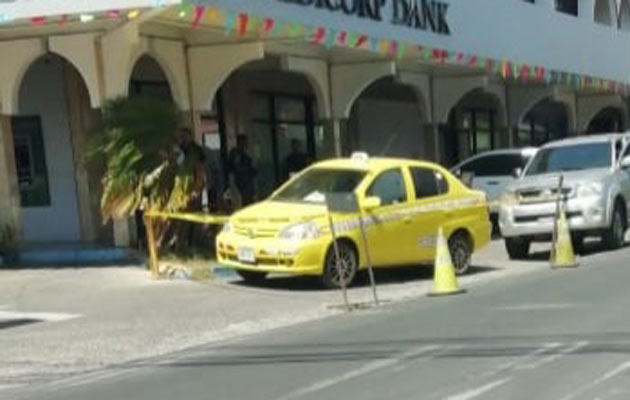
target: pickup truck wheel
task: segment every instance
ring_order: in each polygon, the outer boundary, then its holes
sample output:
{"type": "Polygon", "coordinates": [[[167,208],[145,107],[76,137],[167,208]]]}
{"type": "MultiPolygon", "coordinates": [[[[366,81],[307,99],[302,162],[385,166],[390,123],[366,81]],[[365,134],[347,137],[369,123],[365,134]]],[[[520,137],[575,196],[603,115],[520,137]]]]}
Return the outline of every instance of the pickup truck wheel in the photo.
{"type": "Polygon", "coordinates": [[[621,248],[625,242],[625,234],[627,226],[625,213],[623,208],[618,202],[614,209],[610,227],[606,231],[603,236],[603,241],[606,248],[613,250],[621,248]]]}
{"type": "Polygon", "coordinates": [[[515,260],[522,260],[527,258],[529,254],[530,244],[528,240],[521,238],[517,237],[515,238],[505,238],[505,245],[510,259],[515,260]]]}
{"type": "Polygon", "coordinates": [[[334,245],[331,244],[326,257],[322,279],[324,286],[330,289],[336,289],[341,287],[343,282],[346,287],[350,286],[356,275],[358,268],[358,256],[353,246],[347,242],[343,241],[338,241],[339,253],[339,257],[341,261],[338,266],[338,261],[335,252],[334,245]]]}
{"type": "Polygon", "coordinates": [[[265,272],[261,272],[245,270],[237,270],[237,274],[247,283],[256,284],[262,283],[265,279],[267,275],[267,273],[265,272]]]}

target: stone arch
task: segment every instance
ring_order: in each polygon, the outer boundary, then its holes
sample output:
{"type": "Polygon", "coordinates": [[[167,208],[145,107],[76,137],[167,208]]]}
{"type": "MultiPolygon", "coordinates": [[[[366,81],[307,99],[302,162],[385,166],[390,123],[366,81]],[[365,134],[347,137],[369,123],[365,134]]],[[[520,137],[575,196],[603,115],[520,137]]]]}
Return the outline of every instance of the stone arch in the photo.
{"type": "Polygon", "coordinates": [[[490,83],[488,77],[462,77],[460,78],[453,78],[437,79],[434,88],[434,118],[436,122],[446,124],[448,121],[451,110],[464,98],[472,92],[480,90],[496,97],[500,104],[499,108],[501,120],[506,122],[507,116],[505,104],[506,104],[504,91],[500,85],[495,85],[490,83]]]}
{"type": "Polygon", "coordinates": [[[443,121],[444,130],[441,136],[444,160],[447,165],[453,165],[467,157],[484,151],[507,146],[509,141],[506,134],[507,114],[505,106],[505,91],[498,85],[473,86],[471,80],[463,82],[456,91],[451,87],[453,93],[462,93],[457,99],[451,98],[447,104],[451,105],[443,121]]]}
{"type": "MultiPolygon", "coordinates": [[[[189,101],[186,94],[186,86],[181,86],[181,79],[178,80],[177,75],[172,68],[169,68],[168,60],[156,51],[140,48],[132,57],[127,70],[127,90],[129,81],[132,79],[132,75],[139,62],[144,58],[151,59],[159,68],[165,77],[170,89],[171,96],[174,102],[180,109],[185,110],[189,108],[189,101]]],[[[129,95],[128,90],[126,95],[129,95]]]]}
{"type": "Polygon", "coordinates": [[[381,78],[389,76],[394,76],[396,72],[396,66],[394,62],[384,62],[382,63],[374,63],[355,65],[345,65],[333,66],[331,72],[332,78],[333,116],[337,118],[349,118],[352,107],[355,101],[368,86],[381,78]]]}
{"type": "Polygon", "coordinates": [[[431,132],[427,130],[428,113],[422,94],[418,88],[403,81],[397,76],[384,76],[369,84],[356,98],[352,105],[349,117],[348,130],[348,144],[351,149],[365,151],[373,155],[410,158],[429,158],[433,156],[432,146],[429,142],[431,132]]]}
{"type": "Polygon", "coordinates": [[[597,23],[609,26],[613,26],[613,10],[615,10],[615,5],[611,3],[611,0],[595,0],[594,5],[594,19],[597,23]]]}
{"type": "Polygon", "coordinates": [[[225,45],[202,47],[193,47],[188,52],[188,60],[190,67],[190,76],[193,102],[192,107],[196,110],[206,110],[211,109],[217,92],[221,86],[235,70],[251,61],[259,60],[264,58],[264,46],[260,43],[246,43],[235,45],[225,45]]]}
{"type": "Polygon", "coordinates": [[[621,1],[617,10],[617,21],[619,29],[625,31],[630,31],[630,0],[621,0],[621,1]]]}
{"type": "Polygon", "coordinates": [[[326,62],[321,60],[315,60],[293,57],[287,57],[282,59],[282,69],[302,74],[309,82],[315,94],[317,101],[318,114],[320,119],[325,119],[330,118],[332,112],[329,91],[328,67],[326,62]]]}
{"type": "Polygon", "coordinates": [[[583,127],[583,131],[589,133],[605,133],[622,132],[628,127],[628,112],[624,107],[613,103],[602,107],[587,117],[587,125],[583,127]],[[597,130],[593,129],[593,124],[599,119],[611,119],[611,122],[617,126],[608,128],[604,130],[597,130]],[[618,117],[618,121],[614,121],[617,119],[618,117]]]}
{"type": "Polygon", "coordinates": [[[575,126],[574,117],[575,117],[570,104],[559,96],[548,96],[541,99],[526,110],[525,110],[520,118],[516,134],[516,144],[519,146],[539,146],[549,141],[560,139],[571,135],[575,126]]]}
{"type": "Polygon", "coordinates": [[[544,92],[533,98],[529,103],[522,111],[518,117],[517,123],[521,123],[530,111],[540,103],[546,100],[550,100],[564,105],[568,121],[568,126],[571,131],[575,130],[577,126],[577,117],[574,108],[575,104],[573,104],[567,96],[560,94],[555,88],[548,93],[544,92]]]}

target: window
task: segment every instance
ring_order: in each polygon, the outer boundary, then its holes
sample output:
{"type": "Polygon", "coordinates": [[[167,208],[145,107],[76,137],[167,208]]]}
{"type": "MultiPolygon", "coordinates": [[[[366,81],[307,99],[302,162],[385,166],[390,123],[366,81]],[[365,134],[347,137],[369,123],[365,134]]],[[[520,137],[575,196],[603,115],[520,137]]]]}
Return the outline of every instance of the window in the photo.
{"type": "Polygon", "coordinates": [[[528,161],[528,158],[518,154],[503,154],[499,155],[490,155],[477,158],[465,164],[460,168],[462,172],[466,172],[474,174],[475,177],[494,176],[511,176],[516,168],[523,168],[528,161]]]}
{"type": "Polygon", "coordinates": [[[359,183],[363,180],[365,173],[361,171],[334,169],[323,169],[314,168],[302,175],[287,186],[272,199],[278,201],[321,203],[325,203],[325,197],[327,193],[349,193],[354,192],[359,183]]]}
{"type": "Polygon", "coordinates": [[[22,207],[45,207],[51,204],[43,139],[41,127],[41,121],[39,116],[29,116],[27,117],[13,117],[11,122],[14,138],[14,148],[18,182],[22,207]]]}
{"type": "Polygon", "coordinates": [[[578,0],[556,0],[556,9],[557,11],[576,16],[578,15],[578,0]]]}
{"type": "Polygon", "coordinates": [[[414,183],[416,199],[422,199],[437,196],[448,192],[448,184],[445,178],[440,174],[432,169],[424,168],[412,168],[411,171],[414,183]]]}
{"type": "Polygon", "coordinates": [[[407,202],[407,195],[404,181],[402,173],[400,169],[396,169],[384,172],[376,178],[366,193],[367,197],[373,197],[371,196],[380,197],[382,205],[389,205],[407,202]]]}
{"type": "Polygon", "coordinates": [[[587,170],[585,169],[607,168],[611,167],[613,146],[610,142],[600,142],[598,143],[589,143],[559,147],[553,147],[540,150],[532,161],[526,173],[529,176],[557,172],[587,170]]]}
{"type": "Polygon", "coordinates": [[[495,116],[493,110],[474,109],[464,111],[462,118],[462,122],[463,130],[467,132],[468,136],[469,152],[471,154],[475,154],[493,149],[494,145],[495,124],[494,123],[495,116]]]}

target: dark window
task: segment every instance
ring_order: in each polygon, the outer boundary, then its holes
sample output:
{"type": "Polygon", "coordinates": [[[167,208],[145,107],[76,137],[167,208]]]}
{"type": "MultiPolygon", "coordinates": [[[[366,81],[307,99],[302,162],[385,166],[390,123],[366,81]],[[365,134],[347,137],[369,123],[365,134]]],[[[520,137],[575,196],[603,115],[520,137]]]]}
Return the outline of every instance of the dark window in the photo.
{"type": "Polygon", "coordinates": [[[525,166],[529,159],[519,154],[507,154],[503,155],[490,155],[477,158],[465,164],[460,168],[462,172],[466,172],[474,174],[475,177],[494,176],[511,176],[516,168],[522,168],[525,166]]]}
{"type": "Polygon", "coordinates": [[[382,206],[407,202],[407,195],[404,181],[402,173],[400,169],[395,169],[384,172],[376,178],[368,190],[366,195],[369,197],[375,196],[380,198],[382,206]]]}
{"type": "Polygon", "coordinates": [[[49,190],[46,162],[41,124],[41,120],[39,116],[30,116],[26,117],[12,117],[12,127],[14,138],[14,147],[18,182],[21,200],[22,207],[43,207],[51,205],[49,190]]]}
{"type": "Polygon", "coordinates": [[[578,14],[578,0],[556,0],[556,10],[560,12],[566,13],[575,16],[579,15],[578,14]]]}
{"type": "Polygon", "coordinates": [[[432,169],[424,168],[411,168],[411,171],[415,187],[416,199],[422,199],[440,195],[448,192],[448,183],[442,175],[432,169]]]}

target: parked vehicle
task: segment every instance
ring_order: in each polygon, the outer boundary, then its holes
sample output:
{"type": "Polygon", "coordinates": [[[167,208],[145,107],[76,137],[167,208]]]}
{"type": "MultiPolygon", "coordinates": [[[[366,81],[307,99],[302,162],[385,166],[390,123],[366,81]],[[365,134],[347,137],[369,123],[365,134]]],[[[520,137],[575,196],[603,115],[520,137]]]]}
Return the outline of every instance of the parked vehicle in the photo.
{"type": "Polygon", "coordinates": [[[434,260],[437,230],[442,227],[450,247],[456,271],[461,274],[469,270],[471,254],[489,242],[491,230],[485,196],[482,192],[469,189],[447,170],[433,163],[399,159],[384,159],[355,156],[349,159],[330,160],[315,164],[291,179],[266,200],[234,214],[216,240],[219,262],[234,267],[246,281],[259,281],[274,272],[298,275],[320,275],[327,288],[350,284],[358,270],[367,267],[365,246],[362,239],[359,222],[362,215],[367,234],[367,241],[372,261],[375,266],[421,264],[432,264],[434,260]],[[328,193],[355,193],[359,208],[358,212],[332,214],[341,257],[347,267],[343,274],[338,274],[332,236],[328,223],[326,197],[328,193]]]}
{"type": "Polygon", "coordinates": [[[580,251],[585,236],[600,236],[608,248],[615,249],[623,246],[625,233],[628,226],[628,210],[630,195],[630,134],[610,134],[567,139],[550,143],[541,148],[526,168],[520,179],[508,187],[500,202],[500,225],[508,253],[512,259],[521,259],[528,256],[531,241],[549,241],[553,230],[558,195],[564,203],[575,248],[580,251]],[[563,176],[563,186],[559,188],[559,176],[563,176]]]}
{"type": "Polygon", "coordinates": [[[463,161],[450,170],[463,179],[470,180],[470,186],[474,189],[483,191],[487,196],[488,201],[490,204],[490,216],[492,221],[496,223],[498,219],[500,197],[506,187],[516,180],[529,161],[536,154],[537,148],[525,148],[521,149],[504,149],[485,152],[474,156],[463,161]]]}

